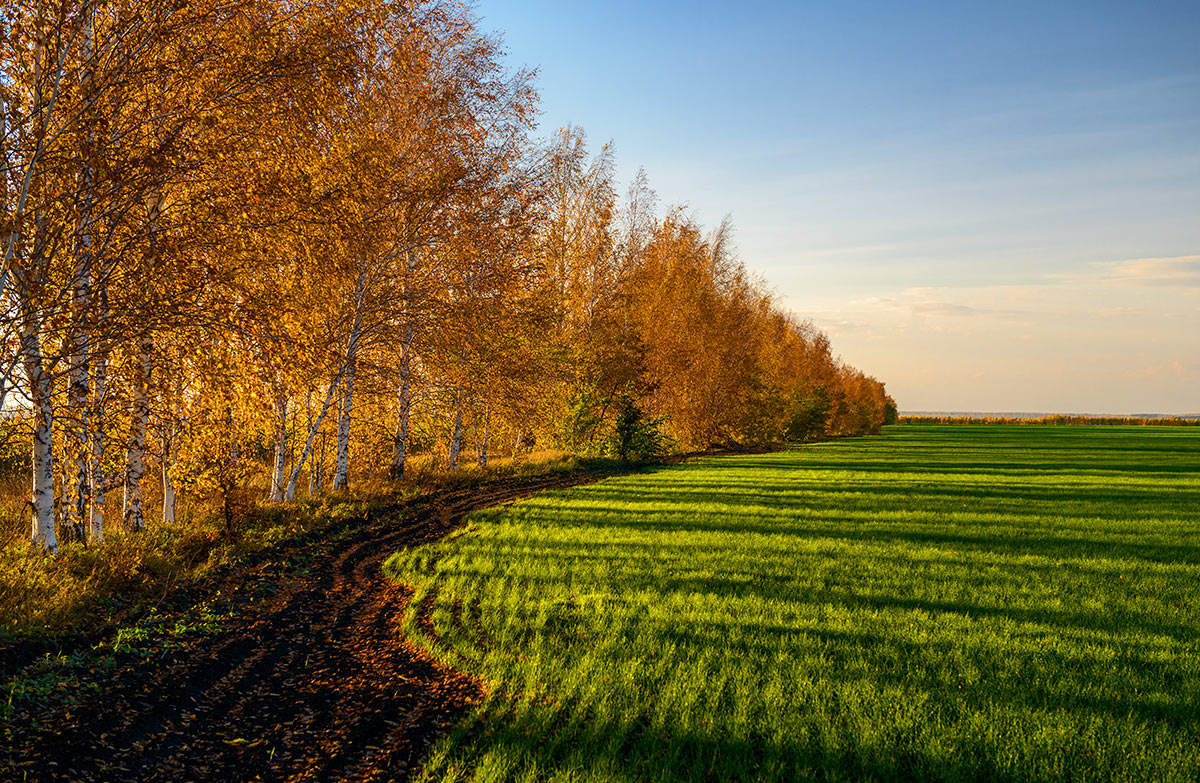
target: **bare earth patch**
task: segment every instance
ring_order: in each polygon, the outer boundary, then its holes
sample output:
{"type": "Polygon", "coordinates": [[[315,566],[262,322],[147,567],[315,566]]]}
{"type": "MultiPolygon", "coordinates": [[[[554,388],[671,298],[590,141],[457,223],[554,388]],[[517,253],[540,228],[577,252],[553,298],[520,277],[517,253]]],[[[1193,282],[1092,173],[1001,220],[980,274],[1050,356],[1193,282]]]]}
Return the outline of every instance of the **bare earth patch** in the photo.
{"type": "Polygon", "coordinates": [[[401,626],[410,592],[382,576],[381,563],[399,549],[432,541],[458,526],[466,513],[549,489],[594,481],[599,476],[575,473],[438,494],[333,538],[306,568],[258,588],[266,596],[243,604],[219,632],[201,636],[156,658],[139,660],[102,675],[97,695],[72,708],[60,706],[38,717],[37,729],[22,729],[10,721],[0,764],[0,778],[33,781],[300,780],[392,780],[409,778],[433,744],[465,709],[483,697],[482,684],[438,663],[403,638],[401,626]]]}

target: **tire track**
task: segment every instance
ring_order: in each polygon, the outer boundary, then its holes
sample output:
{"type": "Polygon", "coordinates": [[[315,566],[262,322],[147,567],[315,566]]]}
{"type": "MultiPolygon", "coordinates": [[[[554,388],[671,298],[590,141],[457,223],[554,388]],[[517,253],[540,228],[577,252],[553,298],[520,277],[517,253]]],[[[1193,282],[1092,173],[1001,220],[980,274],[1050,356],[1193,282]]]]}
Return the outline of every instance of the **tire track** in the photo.
{"type": "Polygon", "coordinates": [[[412,507],[366,522],[313,562],[310,572],[279,581],[273,595],[249,605],[221,632],[198,639],[160,660],[132,663],[102,683],[104,695],[76,709],[43,716],[41,731],[15,741],[8,773],[0,760],[0,778],[19,769],[31,781],[266,781],[405,780],[418,768],[428,749],[468,707],[483,698],[482,684],[433,660],[400,634],[411,591],[383,577],[382,561],[397,550],[434,541],[460,525],[468,512],[526,497],[534,492],[591,482],[603,477],[578,473],[437,494],[412,507]]]}

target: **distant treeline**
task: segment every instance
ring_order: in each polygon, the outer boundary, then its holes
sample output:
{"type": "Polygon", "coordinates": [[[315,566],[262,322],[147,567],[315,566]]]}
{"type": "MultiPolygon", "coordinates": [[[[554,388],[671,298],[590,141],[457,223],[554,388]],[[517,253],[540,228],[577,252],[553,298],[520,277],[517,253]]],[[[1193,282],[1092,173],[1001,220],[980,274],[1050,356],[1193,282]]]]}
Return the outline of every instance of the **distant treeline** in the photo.
{"type": "Polygon", "coordinates": [[[899,416],[897,420],[898,424],[1006,424],[1029,425],[1114,425],[1137,426],[1200,426],[1200,417],[1123,417],[1101,416],[1049,415],[1040,417],[970,416],[899,416]]]}

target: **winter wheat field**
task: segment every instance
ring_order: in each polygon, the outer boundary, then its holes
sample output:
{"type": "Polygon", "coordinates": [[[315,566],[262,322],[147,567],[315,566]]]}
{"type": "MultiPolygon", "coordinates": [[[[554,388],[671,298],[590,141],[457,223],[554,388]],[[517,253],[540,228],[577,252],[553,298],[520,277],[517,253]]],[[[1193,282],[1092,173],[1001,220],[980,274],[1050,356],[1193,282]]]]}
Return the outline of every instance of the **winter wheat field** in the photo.
{"type": "Polygon", "coordinates": [[[1200,427],[890,426],[883,435],[751,456],[708,458],[539,496],[473,515],[465,528],[449,539],[396,554],[386,566],[392,578],[416,586],[407,632],[442,660],[482,681],[486,696],[457,730],[434,747],[425,780],[1125,780],[1196,781],[1200,775],[1200,427]]]}

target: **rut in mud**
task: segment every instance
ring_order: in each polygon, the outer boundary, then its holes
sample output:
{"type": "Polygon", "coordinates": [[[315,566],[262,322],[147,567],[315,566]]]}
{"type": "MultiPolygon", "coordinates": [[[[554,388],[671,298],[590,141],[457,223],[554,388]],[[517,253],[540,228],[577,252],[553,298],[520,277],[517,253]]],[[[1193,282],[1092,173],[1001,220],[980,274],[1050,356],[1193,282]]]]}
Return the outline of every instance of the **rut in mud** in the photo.
{"type": "Polygon", "coordinates": [[[409,592],[382,576],[381,562],[398,549],[432,541],[459,525],[468,512],[523,497],[537,491],[595,481],[596,475],[570,474],[439,495],[376,521],[338,540],[329,553],[315,560],[308,572],[281,582],[272,596],[249,605],[223,630],[155,660],[135,664],[106,681],[102,695],[76,710],[49,716],[36,736],[25,737],[10,770],[35,781],[269,780],[273,781],[404,780],[419,766],[430,746],[468,706],[483,696],[480,683],[440,665],[404,639],[400,631],[409,592]]]}

